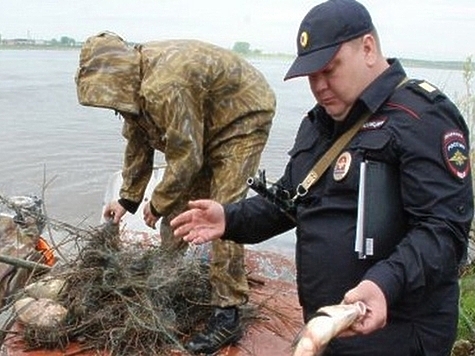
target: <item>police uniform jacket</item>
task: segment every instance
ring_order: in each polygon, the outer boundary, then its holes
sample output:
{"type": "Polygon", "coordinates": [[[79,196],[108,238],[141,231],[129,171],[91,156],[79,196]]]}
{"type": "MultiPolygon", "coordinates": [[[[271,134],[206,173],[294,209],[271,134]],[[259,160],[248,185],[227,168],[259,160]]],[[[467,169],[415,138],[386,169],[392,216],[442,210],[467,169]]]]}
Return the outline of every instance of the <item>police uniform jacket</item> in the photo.
{"type": "MultiPolygon", "coordinates": [[[[455,106],[443,93],[427,82],[411,79],[398,87],[406,75],[398,60],[390,60],[390,67],[363,92],[343,123],[333,121],[320,106],[316,105],[302,121],[284,174],[278,182],[293,194],[315,163],[340,135],[350,127],[369,109],[371,117],[342,151],[348,159],[342,169],[333,163],[320,179],[299,202],[294,215],[296,223],[274,205],[259,196],[225,207],[226,223],[225,238],[242,243],[257,243],[296,226],[296,258],[298,293],[306,321],[322,306],[340,303],[346,291],[354,287],[363,279],[374,281],[382,290],[388,303],[388,325],[382,330],[367,336],[335,339],[334,346],[341,354],[356,355],[408,355],[416,349],[419,355],[448,355],[455,337],[458,309],[458,267],[465,255],[470,224],[473,215],[472,186],[469,161],[468,130],[464,120],[455,106]],[[399,178],[404,222],[395,221],[394,226],[403,222],[404,230],[390,242],[391,249],[362,260],[355,251],[355,241],[360,173],[360,163],[365,160],[373,160],[387,163],[396,169],[399,178]]],[[[394,227],[386,226],[388,233],[394,227]]]]}

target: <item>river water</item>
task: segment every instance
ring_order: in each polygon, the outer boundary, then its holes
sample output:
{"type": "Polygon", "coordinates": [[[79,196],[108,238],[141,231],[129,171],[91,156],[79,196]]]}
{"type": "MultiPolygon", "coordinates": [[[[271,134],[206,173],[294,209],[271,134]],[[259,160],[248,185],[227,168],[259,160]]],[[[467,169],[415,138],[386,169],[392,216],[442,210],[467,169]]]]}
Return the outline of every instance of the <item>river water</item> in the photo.
{"type": "MultiPolygon", "coordinates": [[[[44,196],[48,216],[75,225],[79,223],[94,226],[99,223],[106,186],[111,175],[121,168],[123,148],[125,143],[121,135],[121,123],[111,110],[83,107],[78,104],[75,89],[74,76],[78,62],[79,51],[17,50],[2,50],[0,57],[0,194],[6,197],[27,194],[44,196]]],[[[267,146],[262,156],[261,167],[266,169],[268,179],[279,177],[287,161],[287,151],[291,148],[301,117],[315,104],[304,78],[284,82],[282,80],[291,61],[280,59],[252,59],[252,63],[264,73],[277,95],[277,112],[267,146]]],[[[464,90],[462,73],[455,71],[407,68],[408,76],[424,78],[441,87],[455,100],[464,90]]],[[[278,250],[292,251],[294,238],[292,231],[265,244],[278,250]]],[[[163,161],[161,156],[157,155],[157,163],[163,161]]]]}

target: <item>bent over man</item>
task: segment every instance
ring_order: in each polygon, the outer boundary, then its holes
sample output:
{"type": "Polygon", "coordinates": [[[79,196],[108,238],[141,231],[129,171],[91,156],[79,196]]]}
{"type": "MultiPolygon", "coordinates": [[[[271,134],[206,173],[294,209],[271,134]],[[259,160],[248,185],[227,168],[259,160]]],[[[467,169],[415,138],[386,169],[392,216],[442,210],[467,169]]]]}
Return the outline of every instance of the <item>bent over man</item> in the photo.
{"type": "MultiPolygon", "coordinates": [[[[152,228],[161,217],[160,231],[162,247],[171,251],[181,251],[187,246],[184,242],[173,238],[168,222],[184,209],[189,199],[211,198],[221,203],[231,203],[244,198],[247,192],[246,178],[256,173],[262,152],[267,140],[275,110],[275,95],[262,74],[237,54],[210,44],[193,40],[172,40],[152,42],[130,46],[116,34],[105,32],[89,38],[82,47],[76,79],[78,99],[82,105],[114,109],[124,118],[123,135],[127,140],[122,171],[123,183],[120,192],[120,199],[109,203],[104,212],[105,217],[112,218],[117,224],[126,212],[135,213],[144,197],[145,190],[152,173],[155,150],[162,151],[166,161],[166,168],[162,179],[153,191],[151,198],[144,208],[143,215],[146,224],[152,228]]],[[[193,353],[213,353],[223,346],[238,340],[242,334],[237,307],[247,301],[248,287],[245,274],[243,246],[230,241],[215,241],[211,252],[210,279],[212,287],[212,304],[216,307],[206,330],[192,338],[187,347],[193,353]]]]}
{"type": "MultiPolygon", "coordinates": [[[[287,191],[294,205],[279,207],[259,195],[225,206],[209,200],[190,202],[191,209],[171,221],[176,235],[190,242],[200,243],[220,238],[241,243],[257,243],[295,227],[297,236],[296,261],[299,299],[307,322],[322,306],[361,301],[367,305],[367,312],[344,336],[334,339],[323,355],[370,356],[449,356],[456,336],[458,315],[458,268],[466,253],[469,229],[473,214],[473,198],[467,125],[455,105],[435,86],[423,80],[408,79],[398,59],[386,59],[382,54],[378,37],[367,9],[355,0],[329,0],[311,9],[301,23],[297,37],[298,54],[285,79],[306,76],[317,103],[302,121],[284,173],[279,182],[280,189],[287,191]],[[358,199],[362,170],[369,164],[394,172],[381,191],[399,191],[401,217],[378,227],[376,235],[366,236],[366,251],[357,246],[358,213],[363,209],[358,199]],[[329,151],[337,153],[326,171],[319,175],[309,174],[321,166],[315,164],[329,151]],[[341,148],[333,144],[342,137],[348,141],[341,148]]],[[[378,214],[384,213],[396,200],[377,206],[368,223],[378,214]]],[[[373,185],[366,185],[365,191],[378,196],[373,185]]]]}

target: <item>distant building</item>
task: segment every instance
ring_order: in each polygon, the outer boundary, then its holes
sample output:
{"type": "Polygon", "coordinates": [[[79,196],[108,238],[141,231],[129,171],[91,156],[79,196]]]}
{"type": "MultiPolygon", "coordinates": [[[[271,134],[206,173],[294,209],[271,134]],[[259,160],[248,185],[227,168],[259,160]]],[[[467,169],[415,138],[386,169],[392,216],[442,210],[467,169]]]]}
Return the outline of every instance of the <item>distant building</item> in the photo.
{"type": "Polygon", "coordinates": [[[2,41],[2,45],[11,46],[31,46],[35,45],[35,40],[29,39],[18,38],[16,39],[5,39],[2,41]]]}

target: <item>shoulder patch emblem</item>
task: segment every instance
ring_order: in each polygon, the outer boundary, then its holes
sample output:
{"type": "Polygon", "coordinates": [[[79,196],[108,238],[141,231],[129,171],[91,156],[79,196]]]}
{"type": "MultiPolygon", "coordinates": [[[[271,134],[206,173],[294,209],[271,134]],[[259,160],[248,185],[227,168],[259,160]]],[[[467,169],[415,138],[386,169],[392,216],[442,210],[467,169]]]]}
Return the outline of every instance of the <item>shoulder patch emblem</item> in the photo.
{"type": "Polygon", "coordinates": [[[462,132],[455,130],[446,132],[443,136],[443,140],[442,145],[444,160],[447,167],[451,173],[456,177],[460,179],[466,178],[468,174],[470,169],[470,165],[468,147],[466,143],[466,140],[462,132]]]}

